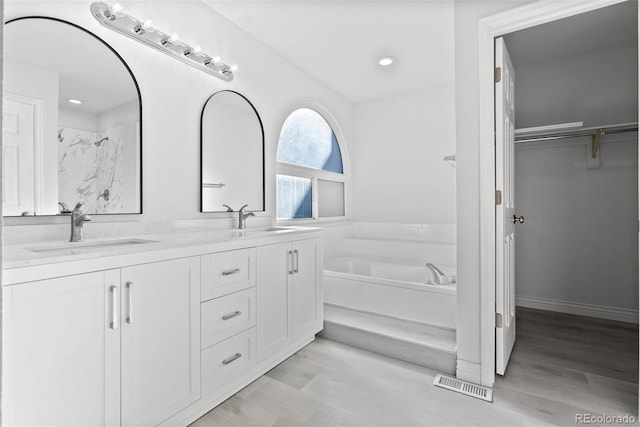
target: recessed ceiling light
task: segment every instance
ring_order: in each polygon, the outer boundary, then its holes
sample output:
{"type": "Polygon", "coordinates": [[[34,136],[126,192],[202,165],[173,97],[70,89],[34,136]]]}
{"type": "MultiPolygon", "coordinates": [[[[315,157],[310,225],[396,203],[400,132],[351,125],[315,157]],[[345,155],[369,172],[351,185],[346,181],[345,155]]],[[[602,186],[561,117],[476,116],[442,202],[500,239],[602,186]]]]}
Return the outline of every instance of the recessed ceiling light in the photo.
{"type": "Polygon", "coordinates": [[[395,58],[391,56],[384,56],[386,57],[382,57],[378,62],[380,66],[389,66],[393,64],[397,61],[396,58],[395,58]]]}
{"type": "Polygon", "coordinates": [[[78,105],[83,103],[83,101],[78,99],[70,98],[66,100],[68,101],[68,102],[73,104],[77,104],[78,105]]]}

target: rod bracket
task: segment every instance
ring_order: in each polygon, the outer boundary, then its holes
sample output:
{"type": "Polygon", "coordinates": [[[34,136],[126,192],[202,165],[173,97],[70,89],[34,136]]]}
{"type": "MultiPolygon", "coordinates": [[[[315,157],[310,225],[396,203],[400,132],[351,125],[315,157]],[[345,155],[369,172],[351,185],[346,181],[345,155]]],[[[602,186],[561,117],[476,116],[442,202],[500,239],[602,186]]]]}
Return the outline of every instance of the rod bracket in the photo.
{"type": "Polygon", "coordinates": [[[599,129],[592,135],[591,156],[594,160],[597,156],[599,147],[600,139],[601,137],[605,135],[605,133],[604,129],[599,129]]]}

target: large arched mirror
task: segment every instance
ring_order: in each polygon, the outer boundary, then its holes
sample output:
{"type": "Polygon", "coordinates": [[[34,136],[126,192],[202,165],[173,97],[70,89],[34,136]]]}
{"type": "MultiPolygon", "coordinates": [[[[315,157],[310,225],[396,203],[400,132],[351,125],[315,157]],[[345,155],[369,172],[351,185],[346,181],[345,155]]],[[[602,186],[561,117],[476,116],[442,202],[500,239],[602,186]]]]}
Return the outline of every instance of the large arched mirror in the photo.
{"type": "Polygon", "coordinates": [[[6,22],[4,34],[3,151],[3,211],[6,216],[55,215],[73,208],[80,201],[84,212],[94,214],[122,214],[141,213],[141,100],[138,85],[128,66],[110,46],[93,34],[73,24],[53,18],[25,17],[6,22]]]}
{"type": "Polygon", "coordinates": [[[264,133],[260,118],[254,107],[245,97],[234,91],[221,91],[212,95],[204,105],[201,120],[201,212],[215,212],[241,209],[243,205],[248,205],[245,211],[264,211],[264,133]]]}

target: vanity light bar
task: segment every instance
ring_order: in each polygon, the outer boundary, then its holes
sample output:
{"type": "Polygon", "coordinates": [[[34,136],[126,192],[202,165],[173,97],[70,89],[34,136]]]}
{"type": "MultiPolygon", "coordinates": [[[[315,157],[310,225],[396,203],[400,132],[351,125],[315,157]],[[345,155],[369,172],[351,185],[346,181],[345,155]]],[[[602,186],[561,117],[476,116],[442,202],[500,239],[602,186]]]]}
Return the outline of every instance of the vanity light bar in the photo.
{"type": "Polygon", "coordinates": [[[181,61],[227,82],[232,81],[234,68],[220,61],[220,57],[212,57],[200,51],[198,47],[191,46],[179,40],[176,35],[170,35],[153,27],[150,21],[143,22],[125,13],[119,5],[111,6],[104,2],[94,2],[91,6],[91,11],[94,17],[104,26],[145,44],[181,61]]]}

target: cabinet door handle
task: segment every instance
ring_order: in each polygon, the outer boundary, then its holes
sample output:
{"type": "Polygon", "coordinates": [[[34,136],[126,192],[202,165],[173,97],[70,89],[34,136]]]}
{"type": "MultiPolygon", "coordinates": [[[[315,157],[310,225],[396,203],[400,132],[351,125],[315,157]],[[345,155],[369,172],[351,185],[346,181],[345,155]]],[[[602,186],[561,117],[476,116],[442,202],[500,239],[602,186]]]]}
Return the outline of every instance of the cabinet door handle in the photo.
{"type": "Polygon", "coordinates": [[[133,324],[134,317],[133,316],[133,306],[134,302],[133,289],[133,282],[126,282],[126,287],[128,291],[128,315],[126,320],[128,324],[133,324]]]}
{"type": "Polygon", "coordinates": [[[293,265],[293,251],[289,250],[288,252],[287,265],[289,275],[293,275],[294,274],[293,265]]]}
{"type": "Polygon", "coordinates": [[[238,268],[236,268],[232,270],[223,271],[222,274],[223,276],[227,276],[239,273],[241,270],[238,268]]]}
{"type": "Polygon", "coordinates": [[[299,252],[297,249],[293,251],[294,257],[294,267],[293,271],[294,273],[298,273],[299,271],[299,252]]]}
{"type": "Polygon", "coordinates": [[[237,353],[232,356],[231,356],[224,360],[222,362],[223,365],[227,365],[233,362],[238,359],[242,356],[241,353],[237,353]]]}
{"type": "Polygon", "coordinates": [[[110,328],[114,330],[118,329],[118,290],[117,286],[110,286],[111,300],[111,309],[112,307],[111,317],[110,328]]]}
{"type": "Polygon", "coordinates": [[[235,311],[235,312],[227,314],[222,316],[222,320],[228,320],[238,316],[241,315],[241,311],[235,311]]]}

